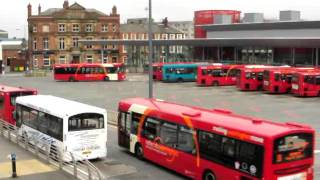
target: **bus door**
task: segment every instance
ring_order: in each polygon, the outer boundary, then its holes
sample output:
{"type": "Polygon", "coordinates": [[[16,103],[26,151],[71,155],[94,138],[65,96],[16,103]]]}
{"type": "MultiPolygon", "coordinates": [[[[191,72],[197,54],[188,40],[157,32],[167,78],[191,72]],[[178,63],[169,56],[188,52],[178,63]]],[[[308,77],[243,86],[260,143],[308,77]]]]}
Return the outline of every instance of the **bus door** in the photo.
{"type": "Polygon", "coordinates": [[[119,123],[118,121],[119,128],[118,126],[118,137],[119,141],[118,142],[119,146],[129,149],[130,149],[130,138],[131,120],[131,114],[126,112],[119,112],[118,119],[119,123]]]}
{"type": "Polygon", "coordinates": [[[4,93],[0,93],[0,119],[4,120],[2,119],[4,119],[4,115],[5,103],[5,98],[4,93]]]}

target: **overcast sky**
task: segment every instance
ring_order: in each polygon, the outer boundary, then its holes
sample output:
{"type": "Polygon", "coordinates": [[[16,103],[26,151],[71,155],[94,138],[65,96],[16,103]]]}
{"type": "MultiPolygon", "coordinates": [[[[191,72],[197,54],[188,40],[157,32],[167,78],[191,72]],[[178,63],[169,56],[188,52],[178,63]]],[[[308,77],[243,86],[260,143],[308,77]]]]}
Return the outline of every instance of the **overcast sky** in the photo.
{"type": "MultiPolygon", "coordinates": [[[[163,17],[168,17],[168,20],[193,20],[194,11],[212,9],[212,10],[223,9],[239,10],[243,13],[248,12],[261,12],[265,14],[265,18],[278,18],[280,10],[301,10],[301,18],[308,20],[320,20],[320,5],[319,0],[153,0],[153,17],[156,21],[160,21],[163,17]]],[[[61,8],[64,0],[10,0],[8,1],[3,1],[0,7],[0,29],[8,31],[10,37],[24,37],[27,24],[27,7],[28,3],[31,3],[33,10],[33,14],[37,14],[37,8],[40,3],[43,11],[49,8],[61,8]]],[[[147,17],[146,7],[148,6],[148,0],[77,0],[77,2],[87,8],[94,8],[105,13],[109,14],[113,5],[117,5],[121,18],[121,22],[124,22],[127,18],[142,17],[147,17]]],[[[70,5],[76,1],[69,0],[70,5]]]]}

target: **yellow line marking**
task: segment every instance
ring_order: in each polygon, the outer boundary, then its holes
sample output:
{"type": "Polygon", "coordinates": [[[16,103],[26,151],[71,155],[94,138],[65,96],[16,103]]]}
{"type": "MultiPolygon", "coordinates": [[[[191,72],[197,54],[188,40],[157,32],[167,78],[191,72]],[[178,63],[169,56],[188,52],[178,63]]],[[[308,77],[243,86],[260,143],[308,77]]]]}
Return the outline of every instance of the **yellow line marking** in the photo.
{"type": "MultiPolygon", "coordinates": [[[[32,160],[17,160],[16,168],[17,170],[17,175],[20,176],[35,174],[50,172],[58,170],[59,169],[55,167],[50,165],[46,165],[45,163],[39,162],[41,161],[34,159],[30,159],[32,160]]],[[[11,161],[7,162],[0,163],[0,179],[2,178],[6,178],[11,177],[12,173],[12,165],[11,161]]]]}

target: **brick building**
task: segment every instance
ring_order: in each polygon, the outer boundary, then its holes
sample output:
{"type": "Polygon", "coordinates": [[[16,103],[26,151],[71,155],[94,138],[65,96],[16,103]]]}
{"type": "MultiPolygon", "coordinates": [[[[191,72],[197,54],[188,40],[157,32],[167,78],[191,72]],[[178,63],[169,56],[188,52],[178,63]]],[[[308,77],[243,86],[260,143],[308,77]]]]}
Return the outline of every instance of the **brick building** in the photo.
{"type": "Polygon", "coordinates": [[[28,8],[28,18],[29,40],[28,39],[29,53],[30,65],[34,68],[50,68],[52,64],[58,63],[62,64],[67,63],[73,63],[86,62],[90,63],[97,62],[121,62],[122,59],[117,46],[109,46],[105,47],[101,46],[84,46],[78,43],[78,40],[83,39],[120,39],[120,16],[117,12],[117,8],[114,6],[109,16],[95,9],[89,9],[85,8],[79,4],[75,3],[69,6],[69,2],[65,0],[62,8],[51,8],[43,12],[41,10],[41,5],[38,6],[38,15],[32,15],[32,7],[29,3],[28,8]]]}
{"type": "MultiPolygon", "coordinates": [[[[141,71],[144,66],[148,64],[148,46],[128,46],[120,45],[120,51],[122,52],[124,61],[127,65],[130,71],[141,71]]],[[[121,39],[128,40],[148,40],[148,18],[136,18],[134,19],[128,19],[126,24],[121,24],[120,30],[121,34],[121,39]]],[[[189,55],[187,49],[182,46],[154,46],[154,62],[168,62],[184,60],[189,55]]],[[[167,21],[161,23],[152,23],[152,35],[153,39],[157,40],[164,39],[185,39],[186,35],[182,32],[176,29],[169,26],[167,21]]]]}
{"type": "Polygon", "coordinates": [[[1,73],[3,69],[7,72],[12,71],[24,71],[27,65],[26,56],[27,58],[26,41],[23,39],[1,39],[0,42],[0,71],[1,73]]]}

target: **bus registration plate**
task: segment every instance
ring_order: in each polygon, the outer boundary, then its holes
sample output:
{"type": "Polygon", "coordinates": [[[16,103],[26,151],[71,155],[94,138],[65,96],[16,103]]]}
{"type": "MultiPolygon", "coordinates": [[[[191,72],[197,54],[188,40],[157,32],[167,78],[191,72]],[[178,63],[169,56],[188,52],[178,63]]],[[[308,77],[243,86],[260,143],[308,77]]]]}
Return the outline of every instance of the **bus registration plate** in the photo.
{"type": "Polygon", "coordinates": [[[292,84],[292,89],[298,90],[299,88],[300,87],[296,84],[292,84]]]}
{"type": "Polygon", "coordinates": [[[278,180],[306,180],[307,178],[307,176],[305,172],[303,173],[301,173],[288,176],[280,177],[279,176],[278,180]]]}

